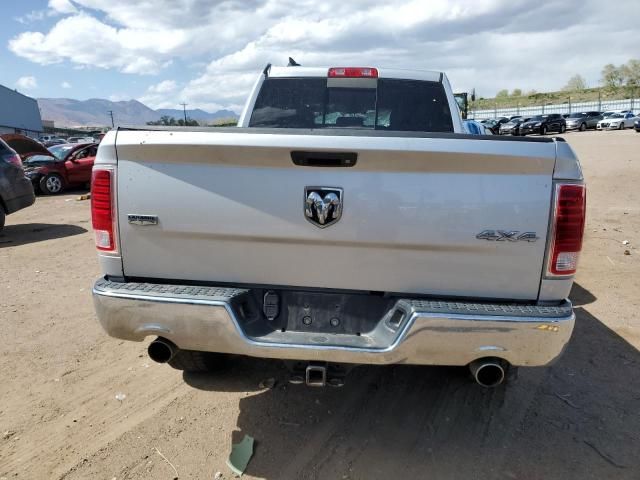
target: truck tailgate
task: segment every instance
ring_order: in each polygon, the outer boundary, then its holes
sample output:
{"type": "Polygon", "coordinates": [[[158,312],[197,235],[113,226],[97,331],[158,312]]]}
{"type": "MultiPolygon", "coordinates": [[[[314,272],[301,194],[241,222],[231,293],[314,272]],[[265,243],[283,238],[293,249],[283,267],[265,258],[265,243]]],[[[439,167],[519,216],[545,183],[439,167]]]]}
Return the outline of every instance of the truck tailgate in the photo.
{"type": "Polygon", "coordinates": [[[553,141],[510,141],[462,136],[374,136],[320,132],[254,132],[248,128],[235,131],[118,131],[116,142],[118,161],[117,182],[118,224],[125,276],[131,277],[239,284],[309,287],[456,296],[536,300],[543,266],[550,210],[556,145],[553,141]],[[342,188],[342,218],[326,228],[319,228],[304,217],[305,187],[342,188]],[[291,151],[356,153],[356,165],[319,167],[295,165],[291,151]],[[534,232],[538,241],[516,241],[475,238],[484,230],[534,232]],[[157,225],[129,223],[129,215],[157,216],[157,225]]]}

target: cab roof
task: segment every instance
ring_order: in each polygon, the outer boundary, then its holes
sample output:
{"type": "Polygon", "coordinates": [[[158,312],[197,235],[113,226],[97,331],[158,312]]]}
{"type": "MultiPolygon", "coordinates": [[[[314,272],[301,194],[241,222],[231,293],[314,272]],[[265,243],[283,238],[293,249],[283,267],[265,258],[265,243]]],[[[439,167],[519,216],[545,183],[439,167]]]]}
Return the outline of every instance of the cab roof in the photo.
{"type": "MultiPolygon", "coordinates": [[[[441,82],[444,74],[438,71],[416,70],[379,67],[375,67],[378,71],[378,78],[386,78],[416,80],[441,82]]],[[[300,66],[280,67],[273,66],[265,70],[268,77],[280,78],[321,77],[328,77],[328,71],[330,67],[304,67],[300,66]]],[[[344,65],[336,65],[336,67],[344,67],[344,65]]],[[[364,66],[370,67],[368,64],[364,66]]]]}

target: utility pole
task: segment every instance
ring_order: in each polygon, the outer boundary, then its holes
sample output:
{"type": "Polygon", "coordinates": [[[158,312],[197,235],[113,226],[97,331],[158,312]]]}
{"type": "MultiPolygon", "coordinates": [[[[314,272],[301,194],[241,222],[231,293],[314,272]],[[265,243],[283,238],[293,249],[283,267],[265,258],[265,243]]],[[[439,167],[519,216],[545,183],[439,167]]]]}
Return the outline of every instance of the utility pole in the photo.
{"type": "Polygon", "coordinates": [[[114,124],[113,111],[111,110],[107,112],[109,113],[111,118],[112,128],[114,128],[114,124]]]}
{"type": "Polygon", "coordinates": [[[187,121],[186,108],[187,104],[185,103],[183,103],[179,104],[183,106],[184,118],[184,123],[185,127],[187,125],[187,121]]]}

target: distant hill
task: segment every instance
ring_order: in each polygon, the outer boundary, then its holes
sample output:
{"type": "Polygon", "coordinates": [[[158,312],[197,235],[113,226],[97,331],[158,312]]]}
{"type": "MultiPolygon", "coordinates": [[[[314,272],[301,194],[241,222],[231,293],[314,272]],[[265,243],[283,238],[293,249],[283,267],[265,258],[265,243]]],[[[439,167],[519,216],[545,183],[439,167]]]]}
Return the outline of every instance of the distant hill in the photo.
{"type": "MultiPolygon", "coordinates": [[[[46,120],[53,120],[57,126],[103,126],[110,125],[111,121],[109,111],[113,111],[114,120],[116,124],[144,124],[149,121],[159,120],[161,116],[166,115],[178,118],[183,118],[183,111],[178,109],[165,109],[153,110],[137,100],[121,101],[114,102],[104,99],[91,99],[82,101],[64,98],[37,98],[42,118],[46,120]]],[[[198,109],[193,110],[187,110],[187,116],[200,122],[212,122],[221,118],[238,118],[234,111],[222,110],[212,113],[198,109]]]]}
{"type": "MultiPolygon", "coordinates": [[[[190,110],[186,109],[187,117],[197,121],[212,122],[219,119],[236,118],[239,116],[234,112],[229,110],[219,110],[213,113],[210,113],[200,109],[190,110]]],[[[183,118],[184,114],[183,110],[177,109],[159,109],[155,111],[161,115],[165,115],[173,117],[177,119],[183,118]]]]}

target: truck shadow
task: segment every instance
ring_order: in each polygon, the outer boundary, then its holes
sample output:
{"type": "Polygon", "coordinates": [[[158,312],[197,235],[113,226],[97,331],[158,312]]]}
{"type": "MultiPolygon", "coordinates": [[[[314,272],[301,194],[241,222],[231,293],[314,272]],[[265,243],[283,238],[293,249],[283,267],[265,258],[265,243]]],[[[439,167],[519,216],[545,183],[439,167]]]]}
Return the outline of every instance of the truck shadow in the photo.
{"type": "MultiPolygon", "coordinates": [[[[573,338],[563,356],[551,367],[520,369],[518,378],[505,388],[484,389],[471,382],[465,368],[400,366],[380,367],[364,366],[353,371],[342,389],[317,389],[287,384],[287,371],[278,362],[243,359],[223,374],[204,376],[184,374],[185,381],[196,388],[206,390],[255,391],[240,400],[240,411],[232,442],[238,442],[246,433],[257,439],[254,455],[247,469],[247,474],[266,479],[337,478],[359,479],[396,478],[514,478],[522,479],[581,478],[637,478],[640,462],[637,453],[640,428],[640,352],[584,309],[576,308],[577,320],[573,338]],[[258,383],[269,376],[278,381],[274,389],[258,389],[258,383]]],[[[577,285],[572,293],[576,304],[587,304],[596,298],[577,285]]]]}
{"type": "Polygon", "coordinates": [[[54,224],[30,223],[29,224],[7,225],[0,233],[0,248],[18,246],[48,240],[73,236],[86,233],[87,229],[76,225],[66,224],[54,224]]]}

